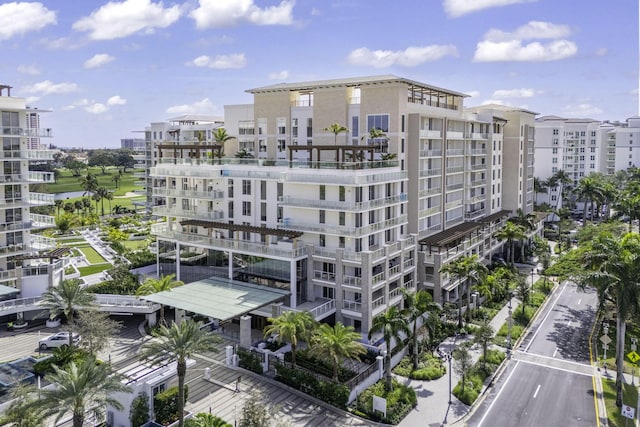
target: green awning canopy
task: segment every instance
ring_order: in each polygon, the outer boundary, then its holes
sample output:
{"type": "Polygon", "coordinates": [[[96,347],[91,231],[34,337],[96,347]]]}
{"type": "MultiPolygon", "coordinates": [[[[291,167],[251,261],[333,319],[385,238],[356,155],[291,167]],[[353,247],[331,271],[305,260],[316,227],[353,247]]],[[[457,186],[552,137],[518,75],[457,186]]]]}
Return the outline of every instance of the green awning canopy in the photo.
{"type": "Polygon", "coordinates": [[[140,297],[144,300],[192,312],[223,321],[229,320],[243,315],[267,305],[284,299],[291,292],[283,290],[265,287],[223,278],[212,277],[178,287],[171,290],[140,297]]]}

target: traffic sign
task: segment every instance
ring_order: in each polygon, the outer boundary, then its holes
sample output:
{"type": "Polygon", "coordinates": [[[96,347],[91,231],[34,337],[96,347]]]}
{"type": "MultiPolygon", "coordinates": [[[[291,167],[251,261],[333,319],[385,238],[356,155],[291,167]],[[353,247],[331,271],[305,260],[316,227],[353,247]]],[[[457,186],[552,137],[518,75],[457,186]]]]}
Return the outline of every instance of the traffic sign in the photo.
{"type": "Polygon", "coordinates": [[[635,412],[635,408],[632,407],[628,405],[622,405],[621,411],[621,415],[624,417],[631,419],[634,419],[635,412]]]}
{"type": "Polygon", "coordinates": [[[612,340],[608,335],[604,335],[600,337],[600,340],[603,344],[608,345],[612,340]]]}
{"type": "Polygon", "coordinates": [[[633,363],[638,363],[636,362],[640,361],[640,356],[637,352],[633,351],[632,351],[627,354],[628,359],[633,363]]]}

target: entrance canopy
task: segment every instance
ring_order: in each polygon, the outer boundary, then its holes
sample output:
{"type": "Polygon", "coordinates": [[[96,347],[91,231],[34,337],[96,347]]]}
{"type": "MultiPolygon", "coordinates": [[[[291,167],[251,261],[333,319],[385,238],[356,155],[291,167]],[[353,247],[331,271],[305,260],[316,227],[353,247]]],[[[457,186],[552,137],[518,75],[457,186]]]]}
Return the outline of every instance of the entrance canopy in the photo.
{"type": "Polygon", "coordinates": [[[289,291],[265,287],[223,278],[213,277],[174,288],[170,291],[166,291],[139,297],[144,300],[169,306],[224,321],[241,316],[262,307],[278,301],[289,295],[289,291]]]}

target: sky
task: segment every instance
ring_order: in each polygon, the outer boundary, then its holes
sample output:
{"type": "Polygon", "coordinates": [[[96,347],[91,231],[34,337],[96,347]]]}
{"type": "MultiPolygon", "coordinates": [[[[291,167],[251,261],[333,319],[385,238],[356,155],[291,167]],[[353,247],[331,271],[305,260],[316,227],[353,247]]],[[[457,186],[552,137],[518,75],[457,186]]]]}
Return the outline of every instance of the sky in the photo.
{"type": "Polygon", "coordinates": [[[0,83],[12,86],[11,96],[26,97],[29,106],[52,111],[41,116],[41,126],[53,129],[54,139],[45,141],[61,147],[119,148],[121,139],[138,137],[148,124],[190,113],[223,116],[224,105],[251,103],[253,98],[245,90],[277,83],[391,74],[467,94],[466,106],[495,103],[521,107],[546,115],[621,121],[638,114],[639,60],[638,0],[184,0],[132,0],[114,1],[84,0],[51,0],[39,2],[0,2],[0,83]]]}

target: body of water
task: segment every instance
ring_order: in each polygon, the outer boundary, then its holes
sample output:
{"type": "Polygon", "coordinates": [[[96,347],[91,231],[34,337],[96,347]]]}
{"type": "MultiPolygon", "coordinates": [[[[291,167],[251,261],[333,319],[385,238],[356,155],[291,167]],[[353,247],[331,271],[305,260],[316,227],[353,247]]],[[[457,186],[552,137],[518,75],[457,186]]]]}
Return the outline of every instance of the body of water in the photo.
{"type": "Polygon", "coordinates": [[[63,200],[75,198],[82,197],[85,192],[83,191],[75,191],[73,192],[67,192],[54,194],[54,200],[63,200]]]}

